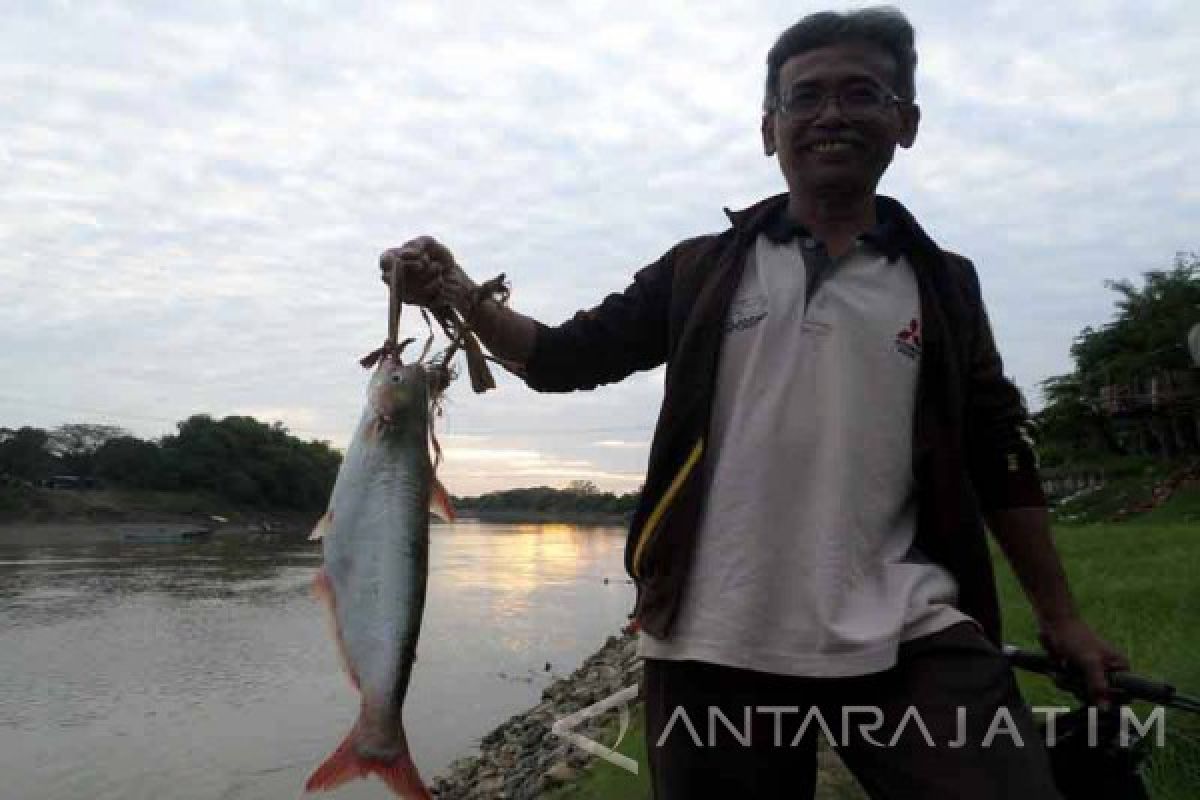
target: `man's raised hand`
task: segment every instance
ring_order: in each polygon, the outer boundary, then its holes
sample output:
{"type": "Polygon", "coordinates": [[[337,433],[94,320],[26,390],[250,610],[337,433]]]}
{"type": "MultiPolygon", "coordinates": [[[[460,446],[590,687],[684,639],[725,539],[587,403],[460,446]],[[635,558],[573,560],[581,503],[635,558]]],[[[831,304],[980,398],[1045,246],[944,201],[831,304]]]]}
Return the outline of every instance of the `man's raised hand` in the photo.
{"type": "Polygon", "coordinates": [[[469,301],[469,293],[476,286],[457,263],[449,249],[430,236],[419,236],[399,247],[386,250],[380,257],[381,280],[390,285],[392,270],[399,268],[402,281],[401,298],[403,302],[430,308],[443,308],[448,306],[462,309],[469,301]]]}

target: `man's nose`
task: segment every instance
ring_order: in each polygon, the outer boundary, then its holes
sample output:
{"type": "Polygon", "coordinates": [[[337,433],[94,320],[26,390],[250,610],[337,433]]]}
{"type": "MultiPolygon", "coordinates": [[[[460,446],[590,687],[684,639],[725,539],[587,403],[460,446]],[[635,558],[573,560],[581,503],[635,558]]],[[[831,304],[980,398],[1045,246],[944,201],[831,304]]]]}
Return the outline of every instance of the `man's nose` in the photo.
{"type": "Polygon", "coordinates": [[[826,125],[832,122],[837,122],[845,125],[847,121],[836,92],[830,92],[824,96],[815,116],[811,120],[810,124],[816,126],[826,125]]]}

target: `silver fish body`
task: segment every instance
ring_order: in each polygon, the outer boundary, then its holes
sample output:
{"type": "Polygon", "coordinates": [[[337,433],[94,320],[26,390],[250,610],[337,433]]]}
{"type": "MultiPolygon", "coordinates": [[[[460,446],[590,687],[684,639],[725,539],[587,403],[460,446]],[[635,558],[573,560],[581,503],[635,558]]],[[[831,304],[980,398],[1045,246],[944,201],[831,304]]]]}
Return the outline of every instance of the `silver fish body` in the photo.
{"type": "Polygon", "coordinates": [[[366,407],[338,474],[328,510],[313,535],[323,539],[324,564],[315,581],[316,590],[331,610],[343,665],[363,697],[359,717],[342,746],[313,774],[305,788],[312,790],[330,789],[351,779],[377,773],[400,797],[429,798],[412,762],[401,716],[421,628],[427,581],[431,498],[444,502],[444,492],[437,486],[429,453],[430,396],[428,375],[420,364],[402,365],[397,358],[384,358],[371,379],[366,407]]]}

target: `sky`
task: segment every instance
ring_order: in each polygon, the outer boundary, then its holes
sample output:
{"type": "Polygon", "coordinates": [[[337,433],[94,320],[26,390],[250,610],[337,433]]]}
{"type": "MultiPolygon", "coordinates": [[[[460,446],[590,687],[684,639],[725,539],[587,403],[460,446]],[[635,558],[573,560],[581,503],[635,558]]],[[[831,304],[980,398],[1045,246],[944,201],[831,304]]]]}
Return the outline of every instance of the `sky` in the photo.
{"type": "MultiPolygon", "coordinates": [[[[195,412],[283,421],[297,435],[345,446],[362,406],[367,375],[356,362],[386,335],[387,290],[378,280],[378,254],[423,233],[439,237],[478,281],[506,273],[514,307],[552,325],[599,301],[682,238],[723,229],[723,207],[740,208],[784,189],[777,165],[762,154],[758,126],[766,51],[780,32],[807,12],[849,6],[767,2],[406,2],[0,2],[0,426],[101,422],[156,438],[195,412]]],[[[942,2],[899,3],[916,28],[921,129],[913,150],[899,152],[880,189],[903,200],[940,244],[975,260],[1006,369],[1036,405],[1038,381],[1070,369],[1069,345],[1080,328],[1109,320],[1113,297],[1103,282],[1169,266],[1176,252],[1200,250],[1200,81],[1200,5],[1193,1],[942,2]]],[[[464,378],[453,385],[438,429],[447,453],[441,480],[455,494],[589,479],[608,491],[629,491],[640,485],[662,389],[661,368],[591,392],[541,396],[505,374],[497,391],[475,396],[464,378]]],[[[403,329],[422,337],[419,315],[409,311],[403,329]]]]}

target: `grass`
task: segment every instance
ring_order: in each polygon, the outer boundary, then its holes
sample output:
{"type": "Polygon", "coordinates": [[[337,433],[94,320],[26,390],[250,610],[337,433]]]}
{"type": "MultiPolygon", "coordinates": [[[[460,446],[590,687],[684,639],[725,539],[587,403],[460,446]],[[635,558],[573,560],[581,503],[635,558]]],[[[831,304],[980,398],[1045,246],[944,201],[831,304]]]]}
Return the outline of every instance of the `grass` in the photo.
{"type": "MultiPolygon", "coordinates": [[[[1103,637],[1124,651],[1137,673],[1171,683],[1190,694],[1200,694],[1200,642],[1195,639],[1196,620],[1200,619],[1200,525],[1200,489],[1193,487],[1177,491],[1170,500],[1150,513],[1119,523],[1057,526],[1056,539],[1074,593],[1085,616],[1103,637]]],[[[1145,774],[1155,800],[1192,800],[1200,783],[1200,718],[1173,711],[1166,715],[1167,747],[1154,752],[1145,774]]],[[[997,577],[1005,613],[1005,635],[1008,642],[1037,646],[1033,617],[1008,566],[997,559],[997,577]]],[[[1027,700],[1034,705],[1069,705],[1069,698],[1037,676],[1018,675],[1027,700]]],[[[1138,707],[1140,719],[1149,709],[1138,707]]]]}
{"type": "Polygon", "coordinates": [[[1158,524],[1189,524],[1194,526],[1200,522],[1200,487],[1193,486],[1179,490],[1164,504],[1146,515],[1143,522],[1158,524]]]}
{"type": "MultiPolygon", "coordinates": [[[[1125,652],[1138,673],[1166,681],[1193,695],[1200,694],[1200,640],[1195,639],[1200,609],[1200,486],[1179,490],[1168,502],[1147,514],[1120,523],[1056,524],[1055,535],[1074,593],[1084,615],[1102,636],[1125,652]]],[[[1167,747],[1154,751],[1145,773],[1154,800],[1193,800],[1200,785],[1200,718],[1169,711],[1166,717],[1167,747]]],[[[640,713],[618,750],[640,761],[638,777],[601,761],[590,766],[575,784],[550,795],[556,800],[642,800],[650,797],[642,722],[640,713]]],[[[1034,618],[1013,574],[997,553],[997,581],[1004,613],[1006,641],[1028,647],[1038,647],[1034,618]]],[[[1018,674],[1026,698],[1032,705],[1073,705],[1070,698],[1039,676],[1018,674]]],[[[862,796],[841,768],[824,771],[817,797],[840,800],[862,796]]],[[[1094,508],[1121,507],[1119,493],[1138,491],[1136,483],[1124,483],[1096,493],[1094,508]]],[[[1137,708],[1141,720],[1150,709],[1137,708]]]]}
{"type": "MultiPolygon", "coordinates": [[[[598,760],[588,767],[578,783],[563,787],[546,795],[549,800],[581,800],[585,798],[596,800],[603,798],[615,800],[648,800],[652,797],[649,780],[649,772],[645,759],[644,730],[644,719],[640,705],[623,740],[616,749],[620,753],[640,762],[638,774],[634,775],[614,765],[598,760]]],[[[611,747],[616,738],[617,726],[614,720],[600,740],[606,747],[611,747]]]]}

